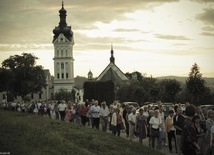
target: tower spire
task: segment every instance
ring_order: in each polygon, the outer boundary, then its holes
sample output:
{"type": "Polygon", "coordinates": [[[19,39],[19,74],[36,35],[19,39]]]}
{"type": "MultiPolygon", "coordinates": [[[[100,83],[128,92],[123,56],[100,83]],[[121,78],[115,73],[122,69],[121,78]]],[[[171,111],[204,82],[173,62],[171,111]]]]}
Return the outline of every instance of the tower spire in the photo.
{"type": "Polygon", "coordinates": [[[60,27],[66,27],[67,26],[66,19],[66,15],[67,17],[66,13],[68,12],[64,9],[64,1],[62,0],[62,7],[59,11],[60,15],[59,14],[60,18],[60,24],[59,22],[60,27]]]}
{"type": "Polygon", "coordinates": [[[113,44],[111,42],[111,52],[110,63],[113,63],[114,65],[115,61],[113,48],[113,44]]]}

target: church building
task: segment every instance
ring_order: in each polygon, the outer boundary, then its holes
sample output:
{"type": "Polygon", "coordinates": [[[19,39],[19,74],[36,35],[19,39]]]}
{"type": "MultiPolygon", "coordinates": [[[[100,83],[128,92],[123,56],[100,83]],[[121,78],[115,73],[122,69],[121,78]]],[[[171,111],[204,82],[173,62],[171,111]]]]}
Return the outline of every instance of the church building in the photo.
{"type": "Polygon", "coordinates": [[[59,11],[59,15],[60,19],[59,25],[53,29],[53,34],[54,34],[52,43],[54,44],[54,59],[53,57],[54,63],[54,93],[58,92],[61,89],[63,89],[71,92],[74,87],[74,65],[73,50],[74,42],[73,31],[71,30],[71,26],[67,26],[66,20],[67,12],[64,8],[64,4],[62,0],[62,7],[59,11]]]}
{"type": "Polygon", "coordinates": [[[111,53],[110,62],[107,66],[97,78],[96,81],[109,81],[109,80],[113,81],[116,87],[119,87],[125,84],[129,84],[129,80],[126,76],[115,63],[114,53],[113,46],[111,46],[111,53]]]}

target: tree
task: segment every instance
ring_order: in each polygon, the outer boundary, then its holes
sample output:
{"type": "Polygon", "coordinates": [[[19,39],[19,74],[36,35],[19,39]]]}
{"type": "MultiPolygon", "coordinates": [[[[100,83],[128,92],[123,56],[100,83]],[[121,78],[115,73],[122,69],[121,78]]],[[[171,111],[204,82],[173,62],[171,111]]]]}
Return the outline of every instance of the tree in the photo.
{"type": "Polygon", "coordinates": [[[160,82],[160,87],[161,97],[163,101],[168,102],[174,102],[175,100],[176,95],[181,91],[181,87],[179,82],[174,79],[165,79],[160,82]]]}
{"type": "Polygon", "coordinates": [[[195,104],[199,104],[203,103],[203,99],[210,95],[210,89],[206,86],[206,82],[205,81],[202,77],[202,74],[200,73],[200,69],[196,63],[192,66],[190,73],[189,72],[189,76],[186,80],[186,84],[187,92],[190,96],[189,100],[193,103],[195,104]]]}
{"type": "Polygon", "coordinates": [[[36,61],[38,58],[31,54],[27,53],[22,53],[24,54],[20,55],[11,56],[7,59],[2,62],[2,67],[7,70],[11,71],[12,74],[10,79],[11,81],[9,85],[6,89],[5,91],[11,92],[12,93],[16,96],[21,96],[22,98],[27,95],[30,94],[41,92],[42,88],[46,87],[46,79],[44,71],[42,66],[36,66],[36,61]]]}
{"type": "Polygon", "coordinates": [[[14,80],[13,76],[12,71],[4,68],[0,68],[0,81],[1,85],[0,88],[0,92],[6,91],[9,90],[10,87],[13,82],[13,78],[14,80]]]}
{"type": "Polygon", "coordinates": [[[149,91],[149,97],[148,101],[155,102],[159,99],[160,99],[160,90],[158,85],[157,84],[153,86],[152,86],[149,91]]]}
{"type": "Polygon", "coordinates": [[[137,99],[135,98],[134,91],[136,90],[135,85],[134,87],[131,83],[131,85],[124,85],[119,88],[117,92],[117,97],[119,98],[117,98],[120,102],[124,102],[129,101],[137,102],[137,99]]]}
{"type": "Polygon", "coordinates": [[[155,91],[157,90],[157,81],[155,78],[151,77],[146,77],[145,73],[143,77],[142,74],[140,80],[132,80],[130,84],[131,85],[125,85],[119,88],[118,92],[117,93],[118,98],[121,102],[128,101],[138,102],[141,105],[143,105],[144,102],[149,101],[154,101],[159,95],[159,91],[155,91]]]}
{"type": "Polygon", "coordinates": [[[159,94],[160,93],[154,90],[157,88],[157,79],[153,78],[152,76],[150,77],[146,77],[145,73],[144,76],[140,82],[140,86],[144,89],[144,101],[153,101],[151,102],[155,101],[159,94]]]}
{"type": "Polygon", "coordinates": [[[74,100],[73,97],[74,92],[75,93],[73,89],[72,88],[72,92],[62,89],[59,90],[59,91],[55,93],[55,100],[62,100],[69,101],[69,100],[73,101],[74,100]]]}

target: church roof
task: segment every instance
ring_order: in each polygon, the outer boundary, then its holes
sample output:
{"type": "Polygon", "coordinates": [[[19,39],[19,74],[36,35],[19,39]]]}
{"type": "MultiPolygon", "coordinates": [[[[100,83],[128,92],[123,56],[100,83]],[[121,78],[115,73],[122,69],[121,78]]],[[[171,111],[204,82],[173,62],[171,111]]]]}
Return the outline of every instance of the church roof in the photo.
{"type": "Polygon", "coordinates": [[[115,64],[113,53],[113,47],[111,48],[111,52],[110,63],[108,65],[103,71],[97,78],[96,80],[99,81],[106,81],[111,80],[116,83],[120,85],[123,84],[125,83],[123,82],[128,82],[129,80],[126,76],[115,64]]]}
{"type": "Polygon", "coordinates": [[[97,78],[97,81],[106,81],[111,80],[115,82],[121,84],[125,82],[123,81],[127,81],[129,80],[125,75],[114,63],[110,63],[97,78]]]}

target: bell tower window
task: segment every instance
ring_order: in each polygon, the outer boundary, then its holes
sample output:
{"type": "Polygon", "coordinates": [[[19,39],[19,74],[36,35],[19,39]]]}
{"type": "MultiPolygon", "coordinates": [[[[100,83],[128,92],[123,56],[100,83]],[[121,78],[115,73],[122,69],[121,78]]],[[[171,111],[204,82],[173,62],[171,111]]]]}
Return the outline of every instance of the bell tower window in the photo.
{"type": "Polygon", "coordinates": [[[66,48],[65,54],[66,52],[66,58],[68,55],[67,49],[66,48]]]}
{"type": "Polygon", "coordinates": [[[63,58],[63,50],[61,50],[61,55],[63,58]]]}
{"type": "Polygon", "coordinates": [[[61,69],[64,69],[64,63],[61,63],[61,69]]]}

